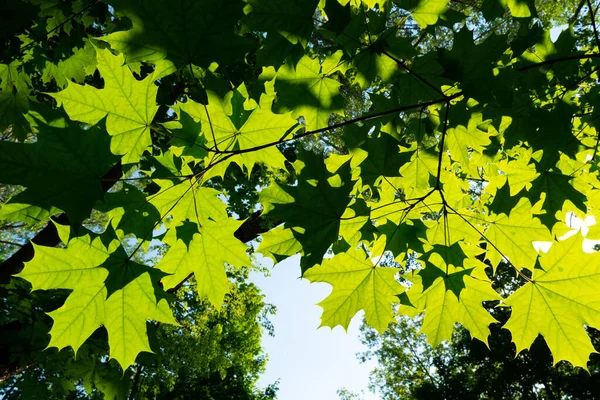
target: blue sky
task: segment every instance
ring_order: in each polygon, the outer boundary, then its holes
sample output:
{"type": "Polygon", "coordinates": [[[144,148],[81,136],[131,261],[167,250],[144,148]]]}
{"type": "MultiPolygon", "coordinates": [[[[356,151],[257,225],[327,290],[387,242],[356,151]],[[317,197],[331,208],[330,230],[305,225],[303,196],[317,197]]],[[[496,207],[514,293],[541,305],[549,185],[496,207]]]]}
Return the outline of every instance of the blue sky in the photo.
{"type": "MultiPolygon", "coordinates": [[[[254,274],[251,278],[265,293],[266,301],[277,306],[277,315],[271,318],[275,328],[275,337],[264,336],[263,342],[269,357],[266,373],[262,376],[259,385],[264,386],[279,379],[279,400],[321,400],[338,399],[336,390],[343,387],[355,392],[365,391],[361,398],[365,400],[378,399],[367,390],[369,372],[376,366],[375,360],[362,365],[354,355],[367,349],[359,341],[359,328],[362,313],[354,317],[347,333],[339,326],[333,330],[329,328],[319,328],[321,308],[315,305],[331,292],[331,286],[321,283],[310,284],[307,280],[298,278],[300,275],[299,256],[294,256],[271,268],[272,275],[266,278],[259,274],[254,274]]],[[[260,259],[263,265],[273,265],[270,260],[260,259]]]]}

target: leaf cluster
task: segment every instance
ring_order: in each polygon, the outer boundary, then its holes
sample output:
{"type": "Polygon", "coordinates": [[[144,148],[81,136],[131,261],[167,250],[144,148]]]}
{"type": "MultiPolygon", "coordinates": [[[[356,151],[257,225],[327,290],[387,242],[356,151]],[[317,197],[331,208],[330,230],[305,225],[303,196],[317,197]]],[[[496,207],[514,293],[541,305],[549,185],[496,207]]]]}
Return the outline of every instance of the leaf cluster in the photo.
{"type": "Polygon", "coordinates": [[[79,348],[101,327],[107,330],[111,356],[125,369],[150,347],[146,322],[181,324],[172,311],[172,294],[193,277],[198,294],[218,309],[230,289],[226,270],[251,265],[248,242],[262,234],[257,252],[277,261],[300,252],[304,278],[333,285],[332,294],[322,302],[324,326],[347,325],[358,310],[365,310],[368,323],[383,332],[398,314],[423,317],[423,331],[433,345],[450,338],[456,322],[485,344],[496,318],[485,309],[484,302],[494,301],[512,310],[506,326],[518,351],[528,348],[542,334],[556,361],[565,360],[583,368],[594,349],[584,326],[600,327],[598,255],[589,249],[598,232],[594,226],[578,229],[571,216],[585,222],[596,217],[598,205],[598,64],[600,53],[594,2],[568,3],[570,25],[553,41],[548,22],[536,9],[552,10],[532,1],[368,0],[276,1],[254,0],[186,1],[111,0],[104,2],[32,0],[14,10],[23,22],[14,30],[22,44],[0,67],[0,181],[16,191],[0,208],[2,221],[34,226],[60,214],[69,221],[46,245],[27,245],[8,258],[6,272],[31,282],[34,290],[69,290],[65,303],[52,312],[51,346],[79,348]],[[492,279],[500,264],[510,265],[519,284],[509,291],[492,287],[492,279]],[[162,259],[152,263],[152,246],[161,248],[162,259]],[[90,216],[103,224],[90,226],[90,216]]]}

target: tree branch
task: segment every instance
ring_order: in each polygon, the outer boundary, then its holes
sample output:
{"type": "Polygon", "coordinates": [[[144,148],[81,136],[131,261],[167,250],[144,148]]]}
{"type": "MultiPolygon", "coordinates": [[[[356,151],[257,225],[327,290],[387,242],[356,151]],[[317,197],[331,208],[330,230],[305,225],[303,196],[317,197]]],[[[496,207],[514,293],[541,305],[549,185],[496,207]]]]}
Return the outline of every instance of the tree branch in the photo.
{"type": "Polygon", "coordinates": [[[67,23],[71,21],[75,18],[84,13],[90,9],[95,5],[101,1],[99,0],[94,0],[88,5],[72,15],[61,23],[49,31],[39,36],[30,42],[24,45],[20,49],[20,55],[22,55],[25,51],[36,43],[40,40],[46,37],[51,33],[63,27],[67,23]]]}
{"type": "Polygon", "coordinates": [[[415,72],[411,69],[402,61],[392,55],[385,50],[384,49],[382,53],[397,63],[398,67],[399,66],[422,82],[428,87],[432,89],[445,98],[449,97],[443,92],[443,91],[432,84],[420,75],[415,72]]]}
{"type": "MultiPolygon", "coordinates": [[[[228,154],[231,156],[257,151],[294,140],[330,130],[339,128],[359,122],[375,119],[387,115],[392,114],[446,102],[464,95],[460,92],[444,98],[421,103],[404,106],[360,117],[314,130],[305,132],[296,136],[257,146],[245,149],[235,150],[227,150],[217,151],[209,150],[218,154],[228,154]]],[[[226,159],[222,159],[214,163],[216,164],[223,161],[226,159]]]]}
{"type": "Polygon", "coordinates": [[[587,59],[600,58],[600,54],[584,54],[582,55],[576,55],[563,57],[554,59],[550,59],[542,62],[522,67],[516,70],[520,72],[529,70],[557,63],[566,61],[587,59]]]}

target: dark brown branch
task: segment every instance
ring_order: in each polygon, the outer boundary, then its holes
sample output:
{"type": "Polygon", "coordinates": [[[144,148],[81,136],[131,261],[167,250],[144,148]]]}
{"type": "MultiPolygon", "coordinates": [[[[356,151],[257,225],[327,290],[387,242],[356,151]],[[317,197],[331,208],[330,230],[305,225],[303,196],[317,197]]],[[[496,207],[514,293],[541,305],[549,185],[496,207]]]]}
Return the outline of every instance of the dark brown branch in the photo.
{"type": "Polygon", "coordinates": [[[4,383],[7,380],[13,376],[22,372],[36,365],[33,361],[24,366],[16,365],[17,364],[3,365],[0,369],[0,384],[4,383]]]}
{"type": "Polygon", "coordinates": [[[262,211],[257,211],[250,216],[234,233],[234,236],[242,242],[246,243],[257,238],[260,234],[268,231],[274,227],[284,222],[282,221],[274,221],[268,217],[266,218],[262,216],[262,211]]]}
{"type": "Polygon", "coordinates": [[[578,18],[580,12],[586,2],[586,0],[581,0],[574,14],[569,21],[569,24],[573,24],[578,18]]]}
{"type": "Polygon", "coordinates": [[[138,391],[140,377],[141,375],[142,367],[139,363],[136,366],[136,371],[134,376],[133,379],[132,387],[130,393],[128,397],[128,400],[134,400],[136,395],[138,391]]]}
{"type": "Polygon", "coordinates": [[[557,63],[566,61],[577,60],[597,58],[600,58],[600,54],[585,54],[581,55],[576,55],[563,57],[554,59],[550,59],[542,62],[522,67],[516,70],[520,72],[529,70],[545,66],[548,66],[557,63]]]}

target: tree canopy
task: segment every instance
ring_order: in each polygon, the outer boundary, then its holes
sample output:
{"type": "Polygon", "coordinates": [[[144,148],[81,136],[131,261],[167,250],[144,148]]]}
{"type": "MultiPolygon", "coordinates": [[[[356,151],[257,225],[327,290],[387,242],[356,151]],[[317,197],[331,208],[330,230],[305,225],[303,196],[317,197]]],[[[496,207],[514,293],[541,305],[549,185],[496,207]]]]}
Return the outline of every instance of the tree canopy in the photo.
{"type": "Polygon", "coordinates": [[[450,338],[457,322],[485,344],[496,319],[483,305],[489,301],[511,310],[505,325],[518,352],[528,348],[541,334],[556,361],[565,360],[584,369],[594,349],[585,326],[600,328],[600,261],[591,241],[600,239],[597,225],[576,229],[570,221],[573,215],[587,222],[597,218],[600,189],[598,155],[600,39],[596,22],[597,4],[592,0],[553,2],[526,0],[177,0],[166,3],[156,0],[10,0],[5,3],[0,31],[0,182],[7,187],[0,220],[23,230],[2,237],[6,258],[0,269],[2,282],[23,278],[36,291],[67,291],[65,302],[47,310],[52,322],[49,347],[80,349],[100,328],[107,333],[109,356],[126,370],[152,348],[147,327],[162,324],[179,325],[184,317],[173,312],[173,293],[193,278],[198,295],[218,309],[231,289],[226,271],[250,266],[252,250],[278,261],[300,252],[303,277],[313,282],[326,282],[334,288],[323,302],[322,326],[347,326],[358,310],[364,310],[367,322],[382,333],[398,315],[423,315],[422,331],[434,346],[450,338]],[[494,290],[491,282],[500,264],[509,264],[519,284],[513,291],[494,290]],[[568,24],[553,41],[551,29],[557,23],[568,24]]]}

